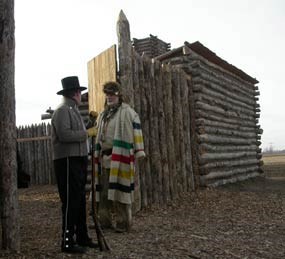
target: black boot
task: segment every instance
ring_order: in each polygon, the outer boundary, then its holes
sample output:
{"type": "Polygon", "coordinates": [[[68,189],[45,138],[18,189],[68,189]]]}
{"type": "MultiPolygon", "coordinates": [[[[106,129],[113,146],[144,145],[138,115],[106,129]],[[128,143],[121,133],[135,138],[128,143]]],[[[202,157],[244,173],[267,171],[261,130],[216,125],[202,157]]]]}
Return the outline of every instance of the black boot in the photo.
{"type": "Polygon", "coordinates": [[[77,239],[77,244],[82,247],[97,248],[99,247],[98,243],[94,243],[91,238],[87,237],[82,239],[77,239]]]}
{"type": "Polygon", "coordinates": [[[70,253],[74,254],[72,253],[82,254],[86,252],[85,248],[82,247],[76,244],[72,244],[74,245],[65,245],[63,246],[62,244],[61,250],[62,252],[66,253],[70,253]]]}
{"type": "Polygon", "coordinates": [[[74,242],[73,238],[69,236],[65,236],[64,240],[62,242],[61,247],[61,251],[67,253],[73,253],[82,254],[86,252],[85,248],[82,247],[78,245],[74,242]]]}

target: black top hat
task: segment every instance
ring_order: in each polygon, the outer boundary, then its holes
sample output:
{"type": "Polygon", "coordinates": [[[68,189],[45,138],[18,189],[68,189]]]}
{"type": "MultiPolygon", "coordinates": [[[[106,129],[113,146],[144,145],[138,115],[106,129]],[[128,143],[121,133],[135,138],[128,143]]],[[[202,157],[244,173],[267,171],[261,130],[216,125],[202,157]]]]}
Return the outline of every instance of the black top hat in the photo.
{"type": "Polygon", "coordinates": [[[61,80],[63,89],[56,93],[59,95],[62,95],[67,92],[71,90],[78,90],[82,91],[88,88],[81,86],[80,86],[78,77],[76,76],[69,76],[71,77],[66,77],[61,80]]]}

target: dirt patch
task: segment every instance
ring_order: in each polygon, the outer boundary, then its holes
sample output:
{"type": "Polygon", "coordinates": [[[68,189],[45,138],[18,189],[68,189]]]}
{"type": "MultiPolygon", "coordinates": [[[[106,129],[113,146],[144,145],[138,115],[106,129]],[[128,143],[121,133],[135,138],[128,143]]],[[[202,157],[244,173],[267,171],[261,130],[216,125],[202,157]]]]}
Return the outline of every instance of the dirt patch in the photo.
{"type": "MultiPolygon", "coordinates": [[[[185,194],[171,205],[164,207],[154,206],[139,212],[134,218],[134,225],[132,231],[126,234],[119,234],[112,231],[106,231],[105,235],[111,247],[112,252],[101,252],[97,249],[89,249],[85,255],[79,256],[64,254],[60,252],[60,204],[55,186],[36,186],[26,189],[19,189],[21,220],[21,253],[12,255],[0,250],[0,257],[9,258],[124,258],[273,258],[284,258],[285,250],[284,236],[285,232],[285,178],[272,178],[258,177],[246,181],[213,189],[205,189],[192,193],[185,194]]],[[[96,240],[95,230],[90,230],[90,235],[96,240]]],[[[88,218],[89,224],[92,225],[91,218],[88,218]]]]}

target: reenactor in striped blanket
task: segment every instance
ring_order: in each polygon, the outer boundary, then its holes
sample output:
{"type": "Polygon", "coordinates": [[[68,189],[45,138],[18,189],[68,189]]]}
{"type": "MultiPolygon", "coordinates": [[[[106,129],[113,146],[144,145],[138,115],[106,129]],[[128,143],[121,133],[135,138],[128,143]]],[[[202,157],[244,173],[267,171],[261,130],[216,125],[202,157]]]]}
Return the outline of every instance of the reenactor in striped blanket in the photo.
{"type": "Polygon", "coordinates": [[[95,145],[95,168],[96,190],[96,200],[98,203],[98,212],[100,223],[103,228],[114,228],[116,232],[125,232],[130,230],[132,219],[132,215],[131,206],[134,200],[134,186],[135,164],[136,160],[145,157],[143,138],[139,116],[129,105],[124,102],[121,93],[121,85],[116,82],[108,82],[103,85],[103,89],[105,96],[105,110],[99,115],[98,122],[98,132],[95,145]]]}

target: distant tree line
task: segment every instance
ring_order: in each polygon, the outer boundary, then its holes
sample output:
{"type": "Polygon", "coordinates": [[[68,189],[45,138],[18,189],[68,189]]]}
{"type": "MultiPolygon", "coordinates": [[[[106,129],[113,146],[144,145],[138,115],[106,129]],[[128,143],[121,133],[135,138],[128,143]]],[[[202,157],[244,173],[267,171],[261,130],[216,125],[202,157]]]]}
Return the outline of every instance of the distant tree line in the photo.
{"type": "Polygon", "coordinates": [[[285,149],[275,150],[271,144],[270,146],[265,148],[262,152],[264,154],[283,154],[285,153],[285,149]]]}

